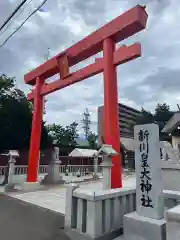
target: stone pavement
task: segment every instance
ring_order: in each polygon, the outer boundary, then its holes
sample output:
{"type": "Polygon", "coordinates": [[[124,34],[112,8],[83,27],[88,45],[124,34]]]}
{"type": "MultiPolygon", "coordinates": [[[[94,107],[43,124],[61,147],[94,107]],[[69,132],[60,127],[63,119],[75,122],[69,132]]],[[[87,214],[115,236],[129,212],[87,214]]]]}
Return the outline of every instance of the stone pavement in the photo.
{"type": "MultiPolygon", "coordinates": [[[[67,182],[67,183],[76,181],[77,182],[82,182],[80,181],[85,180],[92,179],[92,175],[89,175],[77,178],[76,176],[71,176],[73,175],[66,176],[62,174],[61,174],[63,178],[64,181],[67,182]]],[[[24,174],[25,175],[21,174],[23,175],[14,175],[13,178],[13,183],[21,183],[26,181],[26,175],[24,174]]],[[[46,174],[39,174],[38,177],[38,181],[41,181],[43,179],[46,174]]],[[[0,185],[3,181],[4,177],[0,175],[0,185]]]]}
{"type": "MultiPolygon", "coordinates": [[[[65,214],[66,191],[66,189],[64,185],[61,187],[54,187],[50,189],[33,192],[23,193],[18,192],[14,193],[9,193],[8,195],[21,200],[43,207],[62,214],[65,214]]],[[[84,188],[92,190],[97,191],[102,188],[102,182],[103,181],[99,180],[97,181],[81,182],[80,185],[81,188],[84,188]]],[[[134,186],[135,188],[135,175],[131,175],[123,178],[123,186],[128,187],[130,187],[134,186]]]]}
{"type": "MultiPolygon", "coordinates": [[[[64,219],[66,196],[66,190],[65,185],[61,187],[54,187],[48,190],[43,190],[34,192],[24,193],[19,192],[11,193],[8,196],[0,194],[0,212],[1,216],[0,221],[0,239],[9,240],[64,240],[70,240],[65,234],[62,228],[64,225],[64,219]]],[[[102,184],[101,180],[97,181],[93,181],[80,183],[80,187],[83,188],[92,189],[96,191],[102,188],[102,184]]],[[[135,178],[133,174],[132,176],[124,177],[123,181],[123,185],[128,187],[131,186],[135,186],[135,178]]],[[[3,188],[0,188],[0,192],[3,192],[3,188]]]]}

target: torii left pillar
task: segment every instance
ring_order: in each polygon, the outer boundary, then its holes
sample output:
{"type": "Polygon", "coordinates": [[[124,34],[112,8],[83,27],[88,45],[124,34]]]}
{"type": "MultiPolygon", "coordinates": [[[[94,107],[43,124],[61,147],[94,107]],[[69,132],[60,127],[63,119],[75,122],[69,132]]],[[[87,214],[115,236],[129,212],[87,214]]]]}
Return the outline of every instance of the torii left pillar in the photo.
{"type": "Polygon", "coordinates": [[[38,77],[36,79],[35,91],[34,102],[32,125],[31,138],[30,145],[28,163],[28,167],[27,182],[35,182],[37,181],[38,169],[38,165],[39,153],[40,145],[41,133],[42,125],[43,105],[43,98],[40,94],[41,89],[44,83],[44,80],[43,80],[38,77]]]}

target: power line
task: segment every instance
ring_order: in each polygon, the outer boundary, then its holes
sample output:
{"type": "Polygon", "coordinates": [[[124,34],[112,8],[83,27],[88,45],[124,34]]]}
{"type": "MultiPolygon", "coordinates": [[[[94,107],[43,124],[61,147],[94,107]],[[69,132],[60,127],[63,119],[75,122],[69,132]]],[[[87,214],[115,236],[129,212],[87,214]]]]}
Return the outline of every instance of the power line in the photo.
{"type": "Polygon", "coordinates": [[[25,6],[21,8],[21,12],[20,10],[19,12],[12,20],[4,29],[3,28],[0,34],[1,37],[3,33],[11,26],[15,19],[17,19],[23,12],[27,7],[33,0],[30,0],[25,6]]]}
{"type": "Polygon", "coordinates": [[[28,19],[32,16],[40,9],[41,9],[41,7],[49,0],[44,0],[30,15],[26,18],[18,28],[16,28],[16,30],[8,36],[4,42],[0,45],[0,48],[4,46],[7,42],[17,31],[21,29],[22,26],[26,23],[28,19]]]}
{"type": "Polygon", "coordinates": [[[1,26],[0,29],[0,32],[6,25],[13,17],[18,11],[28,0],[23,0],[15,9],[5,21],[1,26]]]}

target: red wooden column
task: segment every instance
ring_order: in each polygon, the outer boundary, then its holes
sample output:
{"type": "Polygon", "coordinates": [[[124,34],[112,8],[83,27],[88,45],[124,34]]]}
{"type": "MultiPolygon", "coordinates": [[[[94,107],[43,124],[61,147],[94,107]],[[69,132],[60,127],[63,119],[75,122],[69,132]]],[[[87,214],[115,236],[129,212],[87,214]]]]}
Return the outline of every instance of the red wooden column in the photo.
{"type": "Polygon", "coordinates": [[[103,47],[104,75],[104,131],[105,143],[108,144],[112,145],[113,148],[118,152],[118,156],[113,157],[112,160],[112,164],[113,164],[111,172],[111,188],[118,188],[122,187],[122,178],[121,173],[122,173],[120,157],[120,136],[118,118],[118,100],[117,83],[117,79],[116,68],[113,63],[113,54],[115,50],[115,42],[111,39],[105,39],[103,43],[103,47]]]}
{"type": "Polygon", "coordinates": [[[34,100],[34,106],[32,123],[32,127],[30,145],[28,163],[28,167],[27,182],[36,182],[37,180],[37,173],[39,154],[40,145],[41,133],[42,122],[43,106],[43,97],[40,96],[40,91],[44,81],[38,77],[36,79],[36,84],[34,100]]]}

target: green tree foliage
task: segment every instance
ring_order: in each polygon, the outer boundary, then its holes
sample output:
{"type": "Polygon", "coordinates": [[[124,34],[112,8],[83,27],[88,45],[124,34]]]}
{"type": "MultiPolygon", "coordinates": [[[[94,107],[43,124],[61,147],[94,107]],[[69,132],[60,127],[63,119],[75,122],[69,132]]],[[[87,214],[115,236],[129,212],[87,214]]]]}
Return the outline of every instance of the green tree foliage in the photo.
{"type": "MultiPolygon", "coordinates": [[[[24,93],[20,90],[15,87],[15,78],[10,78],[5,75],[1,75],[0,78],[0,150],[1,152],[5,150],[14,149],[19,149],[29,148],[31,129],[32,121],[32,105],[27,99],[24,93]]],[[[50,140],[48,136],[48,133],[44,126],[43,122],[42,131],[42,139],[41,143],[42,147],[46,146],[50,140]]]]}
{"type": "Polygon", "coordinates": [[[173,115],[173,113],[170,109],[170,106],[165,103],[161,104],[158,103],[155,109],[154,120],[159,126],[160,130],[162,130],[167,122],[168,122],[173,115]]]}
{"type": "Polygon", "coordinates": [[[136,124],[140,125],[141,124],[153,123],[154,121],[154,116],[150,111],[146,111],[143,107],[141,110],[141,114],[138,118],[137,116],[136,123],[136,124]]]}
{"type": "Polygon", "coordinates": [[[47,127],[49,135],[54,139],[57,139],[58,143],[58,144],[66,146],[75,146],[76,144],[76,139],[79,135],[78,134],[78,129],[77,131],[78,124],[75,122],[74,122],[68,126],[63,127],[62,125],[58,124],[47,125],[49,126],[47,127]]]}
{"type": "Polygon", "coordinates": [[[92,149],[97,149],[98,147],[97,141],[98,137],[95,133],[90,132],[87,139],[89,143],[89,147],[92,149]]]}
{"type": "MultiPolygon", "coordinates": [[[[160,136],[160,140],[169,140],[170,137],[169,136],[167,133],[162,133],[161,131],[164,127],[165,125],[170,119],[173,116],[174,112],[172,111],[171,110],[169,105],[165,103],[159,104],[161,103],[158,103],[155,109],[154,114],[142,108],[141,112],[141,116],[137,118],[136,123],[137,124],[142,124],[155,123],[159,125],[160,136]]],[[[176,135],[177,133],[178,129],[177,131],[176,129],[176,135]]],[[[180,132],[179,130],[179,134],[180,136],[180,132]]]]}

